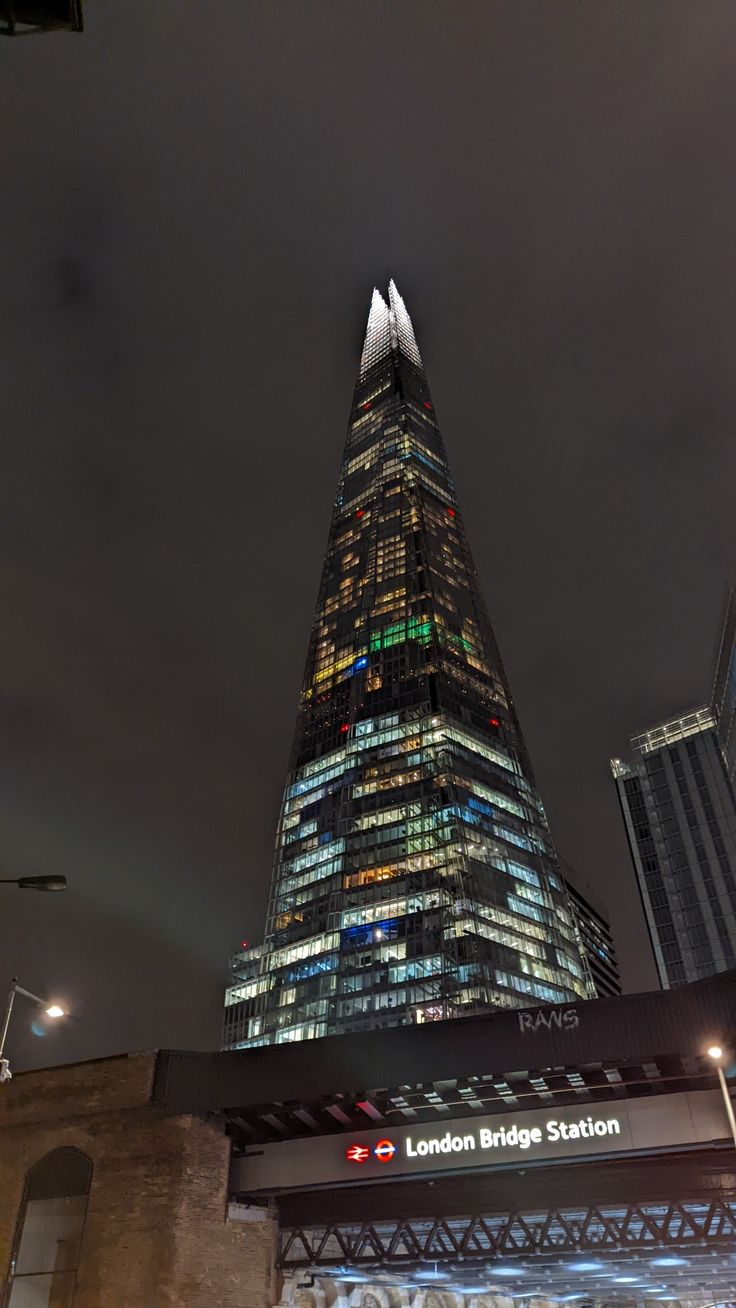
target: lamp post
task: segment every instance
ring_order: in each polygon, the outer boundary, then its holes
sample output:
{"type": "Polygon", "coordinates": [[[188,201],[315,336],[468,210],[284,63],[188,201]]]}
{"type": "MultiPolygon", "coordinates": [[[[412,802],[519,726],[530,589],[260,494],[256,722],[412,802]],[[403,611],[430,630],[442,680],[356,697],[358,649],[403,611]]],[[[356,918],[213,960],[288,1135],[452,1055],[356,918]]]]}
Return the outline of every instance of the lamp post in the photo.
{"type": "Polygon", "coordinates": [[[19,985],[17,978],[13,978],[10,987],[4,1016],[0,1033],[0,1084],[10,1080],[12,1076],[8,1060],[3,1057],[4,1048],[15,1000],[17,994],[29,999],[45,1010],[46,1015],[54,1020],[65,1016],[65,1010],[57,1004],[52,1004],[19,985]]]}
{"type": "Polygon", "coordinates": [[[14,878],[0,878],[0,884],[13,884],[22,889],[51,892],[59,892],[67,890],[67,881],[65,876],[42,875],[14,878]]]}
{"type": "Polygon", "coordinates": [[[727,1116],[734,1144],[736,1147],[736,1120],[722,1064],[724,1052],[720,1046],[713,1044],[707,1050],[708,1055],[716,1065],[717,1074],[727,1116]]]}

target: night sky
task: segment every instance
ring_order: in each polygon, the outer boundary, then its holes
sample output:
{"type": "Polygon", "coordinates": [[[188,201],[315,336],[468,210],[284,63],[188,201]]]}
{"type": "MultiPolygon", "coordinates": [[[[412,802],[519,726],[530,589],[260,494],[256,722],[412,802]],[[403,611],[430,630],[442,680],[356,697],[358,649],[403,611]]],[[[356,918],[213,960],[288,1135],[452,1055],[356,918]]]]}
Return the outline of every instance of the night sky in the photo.
{"type": "Polygon", "coordinates": [[[31,1006],[19,1006],[9,1048],[17,1068],[152,1047],[216,1048],[228,951],[261,935],[277,812],[370,290],[394,275],[414,320],[478,568],[560,853],[609,901],[628,990],[656,983],[608,762],[633,732],[707,698],[726,581],[734,566],[734,410],[736,10],[733,0],[597,3],[508,0],[86,0],[86,34],[26,37],[2,43],[2,474],[0,478],[0,817],[4,874],[65,873],[72,887],[65,897],[0,891],[2,972],[71,1005],[74,1018],[43,1038],[30,1034],[31,1006]]]}

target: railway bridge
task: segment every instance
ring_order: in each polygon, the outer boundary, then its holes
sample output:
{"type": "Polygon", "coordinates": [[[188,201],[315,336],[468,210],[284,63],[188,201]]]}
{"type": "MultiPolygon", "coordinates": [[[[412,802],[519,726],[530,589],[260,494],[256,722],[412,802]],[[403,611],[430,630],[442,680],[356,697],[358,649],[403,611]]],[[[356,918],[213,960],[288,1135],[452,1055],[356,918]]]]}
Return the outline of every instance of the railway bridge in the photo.
{"type": "Polygon", "coordinates": [[[629,1304],[647,1300],[699,1305],[736,1302],[736,1151],[716,1066],[707,1049],[719,1045],[727,1074],[736,1038],[736,972],[675,990],[504,1013],[217,1055],[159,1053],[152,1098],[170,1111],[217,1113],[232,1139],[229,1192],[232,1216],[245,1219],[264,1208],[278,1216],[276,1263],[282,1278],[281,1300],[305,1308],[486,1308],[521,1300],[629,1304]]]}

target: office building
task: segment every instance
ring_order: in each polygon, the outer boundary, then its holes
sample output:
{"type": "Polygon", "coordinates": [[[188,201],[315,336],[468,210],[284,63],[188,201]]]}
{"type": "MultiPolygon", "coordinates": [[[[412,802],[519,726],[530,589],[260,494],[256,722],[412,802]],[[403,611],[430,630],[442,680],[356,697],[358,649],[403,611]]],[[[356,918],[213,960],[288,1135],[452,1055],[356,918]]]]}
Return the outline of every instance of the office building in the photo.
{"type": "Polygon", "coordinates": [[[572,871],[567,863],[562,861],[563,882],[577,935],[591,998],[609,998],[621,994],[621,984],[615,944],[606,909],[587,882],[583,890],[580,878],[572,871]]]}
{"type": "Polygon", "coordinates": [[[225,1044],[234,1049],[442,1019],[507,1007],[567,1002],[587,993],[574,924],[507,680],[482,597],[420,352],[406,307],[392,282],[387,300],[374,291],[334,505],[278,831],[265,944],[235,954],[226,1001],[225,1044]]]}
{"type": "Polygon", "coordinates": [[[631,738],[631,759],[613,759],[611,763],[661,982],[666,987],[697,980],[733,967],[736,962],[736,802],[724,758],[716,717],[710,706],[705,706],[652,727],[647,732],[631,738]]]}

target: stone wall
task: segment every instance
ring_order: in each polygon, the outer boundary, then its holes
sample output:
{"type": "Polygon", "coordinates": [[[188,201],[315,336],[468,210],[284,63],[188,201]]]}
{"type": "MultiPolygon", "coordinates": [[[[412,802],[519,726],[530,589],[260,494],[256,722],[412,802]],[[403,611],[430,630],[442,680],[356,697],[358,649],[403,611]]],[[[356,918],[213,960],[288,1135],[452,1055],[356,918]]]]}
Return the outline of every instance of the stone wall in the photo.
{"type": "Polygon", "coordinates": [[[259,1212],[260,1221],[228,1221],[227,1194],[230,1143],[219,1122],[187,1116],[169,1117],[149,1103],[156,1055],[135,1055],[22,1074],[0,1090],[0,1277],[6,1279],[27,1170],[52,1149],[71,1145],[90,1157],[93,1169],[74,1308],[235,1308],[268,1308],[275,1301],[273,1263],[275,1232],[271,1215],[259,1212]]]}
{"type": "MultiPolygon", "coordinates": [[[[327,1276],[311,1276],[299,1271],[285,1274],[283,1282],[280,1308],[518,1308],[519,1300],[502,1293],[468,1294],[444,1288],[408,1284],[406,1278],[384,1274],[384,1279],[372,1281],[367,1274],[358,1282],[327,1276]]],[[[521,1308],[561,1308],[560,1302],[539,1298],[530,1298],[522,1302],[521,1308]]]]}

